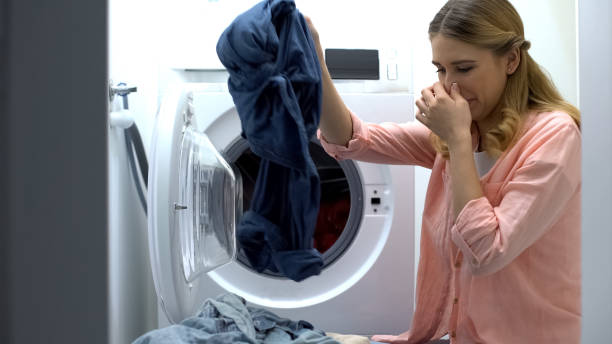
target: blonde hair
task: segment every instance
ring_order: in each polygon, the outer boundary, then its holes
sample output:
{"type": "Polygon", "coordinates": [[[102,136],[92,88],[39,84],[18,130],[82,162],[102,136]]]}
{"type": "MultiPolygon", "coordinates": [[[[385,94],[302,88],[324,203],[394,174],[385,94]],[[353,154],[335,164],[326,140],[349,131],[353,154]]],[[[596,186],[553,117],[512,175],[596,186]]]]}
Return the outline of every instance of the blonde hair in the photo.
{"type": "MultiPolygon", "coordinates": [[[[495,111],[501,112],[501,119],[495,127],[480,136],[486,152],[496,157],[502,154],[515,140],[524,116],[531,110],[539,112],[562,111],[570,115],[580,128],[580,113],[578,109],[563,99],[551,80],[529,54],[530,42],[525,40],[523,24],[518,13],[508,0],[449,0],[431,21],[429,28],[430,38],[438,34],[490,50],[500,57],[516,48],[520,49],[520,63],[515,72],[509,76],[503,93],[495,111]]],[[[447,159],[449,159],[448,145],[433,132],[430,138],[435,149],[447,159]]]]}

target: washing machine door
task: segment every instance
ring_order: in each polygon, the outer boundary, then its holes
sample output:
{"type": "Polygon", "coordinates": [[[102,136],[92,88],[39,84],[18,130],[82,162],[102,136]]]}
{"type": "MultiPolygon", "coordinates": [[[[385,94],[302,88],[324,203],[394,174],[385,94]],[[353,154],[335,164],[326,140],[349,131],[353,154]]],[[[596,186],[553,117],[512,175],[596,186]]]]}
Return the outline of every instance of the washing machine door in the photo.
{"type": "Polygon", "coordinates": [[[193,115],[192,94],[187,84],[175,86],[164,99],[157,115],[152,143],[148,184],[148,202],[149,206],[148,221],[150,258],[155,287],[163,309],[170,321],[175,323],[194,315],[204,300],[205,291],[198,277],[233,260],[236,254],[236,218],[242,204],[241,189],[234,173],[204,133],[199,132],[193,115]]]}

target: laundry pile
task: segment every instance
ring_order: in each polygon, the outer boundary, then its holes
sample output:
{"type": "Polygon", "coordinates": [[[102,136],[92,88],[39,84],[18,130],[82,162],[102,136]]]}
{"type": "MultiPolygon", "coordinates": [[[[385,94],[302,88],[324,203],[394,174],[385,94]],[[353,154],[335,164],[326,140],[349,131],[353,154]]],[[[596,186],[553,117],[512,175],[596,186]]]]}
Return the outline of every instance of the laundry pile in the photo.
{"type": "Polygon", "coordinates": [[[309,142],[316,132],[320,118],[322,95],[321,71],[314,43],[304,18],[297,9],[293,0],[265,0],[236,18],[220,37],[217,46],[217,54],[229,73],[228,86],[241,121],[242,135],[248,142],[250,148],[261,160],[250,209],[243,215],[237,228],[237,236],[240,246],[253,268],[259,272],[270,271],[298,281],[320,273],[323,263],[321,255],[313,246],[313,238],[320,200],[320,182],[316,167],[309,153],[309,142]]]}
{"type": "MultiPolygon", "coordinates": [[[[246,301],[237,295],[228,293],[213,299],[206,300],[197,315],[186,319],[178,324],[150,332],[138,338],[133,344],[221,344],[232,343],[255,344],[263,343],[268,344],[340,344],[342,343],[329,337],[322,331],[314,329],[312,325],[305,321],[294,321],[280,317],[269,311],[264,309],[247,306],[246,301]]],[[[361,337],[368,343],[367,338],[361,337]]]]}

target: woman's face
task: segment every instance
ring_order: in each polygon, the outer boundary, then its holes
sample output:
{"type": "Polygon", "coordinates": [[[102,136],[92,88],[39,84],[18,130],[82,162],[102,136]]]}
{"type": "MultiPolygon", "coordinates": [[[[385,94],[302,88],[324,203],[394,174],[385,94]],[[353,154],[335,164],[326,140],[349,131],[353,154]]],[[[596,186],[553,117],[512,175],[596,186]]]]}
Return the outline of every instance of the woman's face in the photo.
{"type": "Polygon", "coordinates": [[[471,113],[473,121],[482,121],[495,109],[505,88],[508,75],[515,71],[509,67],[509,56],[496,56],[492,51],[437,34],[431,38],[433,63],[437,69],[439,80],[444,86],[447,92],[450,92],[450,86],[454,81],[458,84],[462,95],[469,103],[471,113]]]}

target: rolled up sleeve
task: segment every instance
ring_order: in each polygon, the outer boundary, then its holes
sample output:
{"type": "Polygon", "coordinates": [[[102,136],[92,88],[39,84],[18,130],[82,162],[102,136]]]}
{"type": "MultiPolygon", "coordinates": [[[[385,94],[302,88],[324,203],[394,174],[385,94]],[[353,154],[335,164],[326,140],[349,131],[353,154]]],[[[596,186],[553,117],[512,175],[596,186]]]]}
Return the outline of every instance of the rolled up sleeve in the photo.
{"type": "Polygon", "coordinates": [[[429,141],[430,130],[418,122],[394,123],[387,122],[379,124],[362,122],[351,110],[353,129],[352,137],[346,146],[329,143],[319,130],[317,135],[323,147],[328,154],[338,160],[351,159],[375,163],[419,165],[428,168],[432,168],[436,153],[429,141]]]}
{"type": "Polygon", "coordinates": [[[502,197],[498,206],[493,206],[487,197],[483,197],[469,201],[459,214],[451,230],[452,240],[468,259],[474,275],[484,275],[496,272],[504,267],[542,236],[557,222],[572,197],[580,186],[581,178],[581,139],[579,130],[575,125],[564,123],[549,128],[537,138],[536,142],[527,146],[525,150],[528,156],[516,170],[510,180],[501,186],[502,197]]]}

